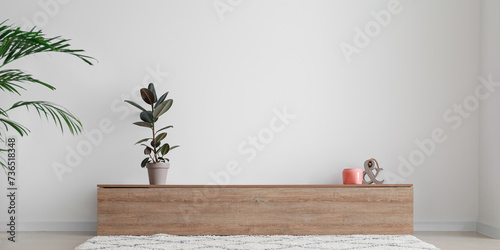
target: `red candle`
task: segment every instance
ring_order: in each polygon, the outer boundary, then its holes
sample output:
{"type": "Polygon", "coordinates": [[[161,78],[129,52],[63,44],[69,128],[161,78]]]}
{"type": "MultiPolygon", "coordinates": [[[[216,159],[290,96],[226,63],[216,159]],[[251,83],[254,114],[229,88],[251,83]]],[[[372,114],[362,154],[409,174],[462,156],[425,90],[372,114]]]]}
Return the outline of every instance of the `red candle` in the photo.
{"type": "Polygon", "coordinates": [[[349,168],[343,170],[343,184],[362,184],[363,174],[363,173],[362,169],[356,168],[349,168]]]}

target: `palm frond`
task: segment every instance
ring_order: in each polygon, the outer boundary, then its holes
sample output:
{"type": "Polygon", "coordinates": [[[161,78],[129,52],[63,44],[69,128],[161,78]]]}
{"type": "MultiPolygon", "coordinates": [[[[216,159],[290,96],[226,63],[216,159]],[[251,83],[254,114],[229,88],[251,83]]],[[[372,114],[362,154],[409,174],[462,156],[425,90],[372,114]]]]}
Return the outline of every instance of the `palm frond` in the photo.
{"type": "Polygon", "coordinates": [[[2,131],[4,130],[0,127],[0,146],[1,146],[5,143],[7,139],[6,137],[6,133],[2,131]]]}
{"type": "MultiPolygon", "coordinates": [[[[7,174],[7,171],[8,169],[6,165],[7,164],[4,158],[2,157],[0,157],[0,164],[5,173],[7,174]]],[[[1,155],[1,151],[0,153],[1,155]]]]}
{"type": "Polygon", "coordinates": [[[0,164],[4,171],[5,172],[7,172],[7,162],[4,157],[4,152],[8,152],[8,149],[4,149],[3,147],[5,144],[6,139],[4,139],[5,133],[2,133],[2,129],[0,129],[0,164]]]}
{"type": "MultiPolygon", "coordinates": [[[[0,109],[0,115],[6,117],[8,117],[8,115],[5,110],[4,111],[1,107],[0,109]]],[[[0,134],[1,136],[1,132],[0,134]]]]}
{"type": "Polygon", "coordinates": [[[31,131],[24,126],[14,121],[6,119],[0,118],[0,123],[4,125],[5,129],[8,131],[9,126],[10,127],[14,129],[22,136],[26,135],[31,131]]]}
{"type": "Polygon", "coordinates": [[[29,31],[24,31],[19,28],[15,28],[9,25],[5,25],[4,22],[0,24],[0,67],[1,67],[11,62],[29,55],[46,52],[60,52],[76,56],[91,66],[92,64],[91,60],[95,60],[94,58],[81,54],[85,51],[81,49],[70,49],[69,39],[65,39],[58,36],[56,37],[47,38],[41,30],[36,31],[34,28],[29,31]]]}
{"type": "Polygon", "coordinates": [[[60,127],[62,133],[64,132],[64,128],[67,127],[71,134],[78,134],[82,132],[83,127],[80,121],[76,117],[63,107],[53,103],[44,101],[22,101],[14,103],[10,108],[6,110],[7,112],[16,108],[25,107],[29,110],[30,107],[34,107],[40,117],[44,115],[47,120],[52,119],[56,125],[60,127]]]}
{"type": "Polygon", "coordinates": [[[9,152],[7,151],[9,150],[2,147],[7,146],[5,142],[6,142],[5,134],[1,128],[0,129],[0,164],[5,173],[7,173],[8,168],[7,167],[7,162],[5,158],[4,159],[5,152],[9,152]]]}
{"type": "Polygon", "coordinates": [[[0,70],[0,90],[11,92],[20,95],[17,89],[21,89],[25,90],[25,88],[18,84],[23,82],[30,83],[34,83],[39,84],[48,88],[55,91],[55,87],[32,77],[32,75],[17,69],[11,69],[7,70],[0,70]]]}

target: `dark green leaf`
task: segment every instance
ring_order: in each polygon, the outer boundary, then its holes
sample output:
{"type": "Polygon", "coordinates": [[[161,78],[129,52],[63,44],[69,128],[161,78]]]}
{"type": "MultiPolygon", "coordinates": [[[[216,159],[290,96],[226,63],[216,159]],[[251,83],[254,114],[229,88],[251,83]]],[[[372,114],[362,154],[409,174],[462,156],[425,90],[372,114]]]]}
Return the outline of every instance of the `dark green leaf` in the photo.
{"type": "Polygon", "coordinates": [[[144,142],[145,142],[150,139],[152,138],[145,138],[135,143],[134,145],[144,142]]]}
{"type": "Polygon", "coordinates": [[[158,107],[154,109],[153,113],[153,117],[155,117],[157,119],[160,115],[164,113],[170,108],[172,103],[167,100],[166,102],[161,103],[158,107]]]}
{"type": "Polygon", "coordinates": [[[154,103],[157,102],[157,97],[155,89],[153,83],[150,83],[148,86],[148,88],[151,92],[152,93],[154,98],[153,101],[154,103]]]}
{"type": "Polygon", "coordinates": [[[151,124],[153,123],[153,119],[152,112],[150,111],[144,111],[140,113],[140,119],[145,122],[151,123],[151,124]]]}
{"type": "Polygon", "coordinates": [[[156,145],[153,144],[153,141],[150,142],[150,143],[152,147],[157,147],[162,143],[160,142],[156,142],[156,145]]]}
{"type": "Polygon", "coordinates": [[[141,96],[144,101],[148,104],[152,105],[154,102],[154,96],[152,92],[148,89],[146,88],[142,88],[140,91],[141,96]]]}
{"type": "Polygon", "coordinates": [[[153,116],[156,118],[157,118],[166,112],[170,109],[173,103],[173,101],[172,99],[168,99],[163,103],[158,106],[155,110],[156,115],[153,116]]]}
{"type": "Polygon", "coordinates": [[[170,150],[168,151],[170,151],[181,146],[177,145],[175,146],[170,147],[170,150]]]}
{"type": "Polygon", "coordinates": [[[147,155],[149,155],[151,153],[152,149],[150,147],[146,146],[144,150],[144,154],[147,155]]]}
{"type": "Polygon", "coordinates": [[[149,158],[147,158],[143,159],[143,161],[141,163],[141,167],[144,168],[149,161],[149,158]]]}
{"type": "Polygon", "coordinates": [[[157,141],[155,142],[161,142],[167,135],[167,133],[162,133],[158,135],[155,140],[157,141]]]}
{"type": "Polygon", "coordinates": [[[171,125],[167,126],[159,130],[156,131],[159,132],[166,129],[170,128],[174,128],[172,127],[174,126],[171,125]]]}
{"type": "Polygon", "coordinates": [[[144,127],[152,128],[153,127],[152,124],[145,122],[135,122],[132,124],[144,127]]]}
{"type": "Polygon", "coordinates": [[[170,148],[169,144],[167,143],[165,143],[159,150],[159,151],[162,155],[166,155],[169,152],[170,148]]]}
{"type": "Polygon", "coordinates": [[[159,107],[159,104],[163,103],[169,92],[167,92],[161,96],[157,101],[155,105],[155,109],[158,105],[159,107]]]}
{"type": "Polygon", "coordinates": [[[126,100],[124,101],[134,106],[143,111],[146,111],[146,109],[145,109],[138,104],[132,101],[126,100]]]}

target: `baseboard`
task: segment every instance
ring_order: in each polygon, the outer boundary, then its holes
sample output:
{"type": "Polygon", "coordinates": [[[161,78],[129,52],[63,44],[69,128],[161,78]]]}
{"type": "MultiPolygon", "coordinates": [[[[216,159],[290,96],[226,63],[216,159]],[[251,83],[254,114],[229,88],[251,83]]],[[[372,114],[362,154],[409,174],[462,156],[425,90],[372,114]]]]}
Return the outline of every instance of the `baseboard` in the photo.
{"type": "MultiPolygon", "coordinates": [[[[471,221],[464,221],[460,222],[414,222],[414,231],[477,231],[483,234],[500,239],[500,228],[489,225],[484,223],[471,221]]],[[[86,221],[84,222],[24,222],[18,223],[17,231],[97,231],[97,221],[86,221]]],[[[4,227],[3,231],[8,231],[7,226],[2,226],[4,227]]],[[[2,225],[6,225],[6,222],[2,222],[2,225]]]]}
{"type": "Polygon", "coordinates": [[[500,228],[485,223],[479,222],[477,222],[477,232],[478,232],[485,235],[499,239],[500,239],[500,228]]]}
{"type": "MultiPolygon", "coordinates": [[[[17,228],[16,226],[16,231],[97,231],[97,221],[81,221],[79,222],[22,222],[18,223],[17,228]]],[[[7,225],[6,227],[7,222],[4,223],[2,222],[4,229],[3,231],[7,231],[7,225]]]]}
{"type": "Polygon", "coordinates": [[[457,222],[414,222],[414,231],[476,231],[477,229],[476,222],[474,221],[459,221],[457,222]]]}

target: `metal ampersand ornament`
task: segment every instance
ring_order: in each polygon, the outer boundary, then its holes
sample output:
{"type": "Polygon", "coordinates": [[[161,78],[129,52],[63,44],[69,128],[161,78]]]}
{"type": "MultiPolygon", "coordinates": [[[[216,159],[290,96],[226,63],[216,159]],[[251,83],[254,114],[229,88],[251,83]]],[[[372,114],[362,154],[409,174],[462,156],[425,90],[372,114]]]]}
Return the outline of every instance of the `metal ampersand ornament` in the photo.
{"type": "Polygon", "coordinates": [[[384,168],[380,168],[378,163],[376,159],[372,158],[365,161],[364,166],[365,171],[363,171],[363,184],[381,184],[385,181],[383,180],[380,181],[376,179],[376,178],[380,172],[384,168]],[[368,176],[370,180],[368,181],[365,180],[365,176],[368,176]]]}

